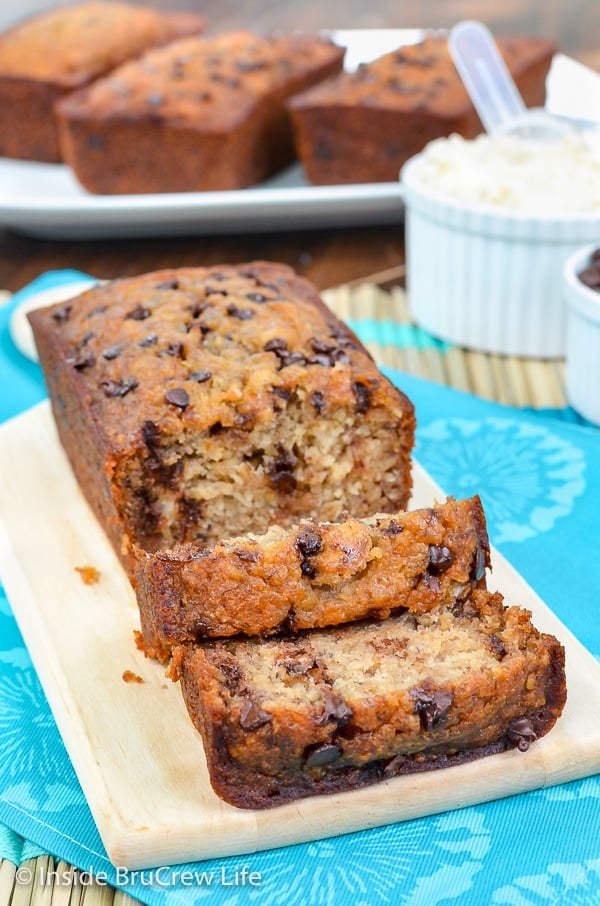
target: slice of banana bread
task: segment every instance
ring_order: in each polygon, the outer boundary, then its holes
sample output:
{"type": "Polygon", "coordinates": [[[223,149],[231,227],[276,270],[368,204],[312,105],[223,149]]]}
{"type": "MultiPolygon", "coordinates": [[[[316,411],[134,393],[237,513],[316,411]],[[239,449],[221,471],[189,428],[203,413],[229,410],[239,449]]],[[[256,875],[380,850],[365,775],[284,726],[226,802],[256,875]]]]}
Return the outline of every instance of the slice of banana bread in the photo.
{"type": "Polygon", "coordinates": [[[58,136],[52,107],[56,101],[152,46],[163,44],[180,37],[201,32],[205,26],[205,19],[192,13],[164,13],[132,3],[114,2],[107,3],[92,1],[62,6],[38,14],[17,24],[0,36],[0,156],[51,162],[60,161],[58,136]]]}
{"type": "Polygon", "coordinates": [[[29,314],[60,437],[81,487],[128,570],[132,570],[131,545],[151,551],[187,542],[205,544],[248,532],[265,532],[272,524],[291,524],[303,518],[336,521],[345,510],[358,517],[405,508],[410,494],[414,415],[413,405],[379,371],[354,334],[327,309],[315,288],[284,265],[257,262],[245,265],[167,270],[100,285],[71,301],[29,314]]]}
{"type": "Polygon", "coordinates": [[[272,640],[229,640],[176,648],[170,675],[180,678],[189,714],[203,738],[211,782],[218,796],[241,808],[265,808],[310,795],[348,790],[410,772],[449,766],[517,746],[521,751],[549,731],[558,718],[566,700],[564,650],[554,637],[539,633],[532,625],[529,613],[517,607],[504,608],[501,596],[478,590],[455,606],[419,614],[407,613],[381,621],[358,623],[334,629],[308,631],[291,638],[272,640]]]}
{"type": "Polygon", "coordinates": [[[484,515],[479,498],[458,501],[450,499],[444,504],[407,513],[374,516],[363,521],[350,516],[340,523],[303,522],[289,529],[274,526],[263,536],[250,535],[224,540],[207,549],[189,545],[172,551],[140,552],[136,566],[135,584],[146,652],[163,659],[174,643],[209,637],[270,634],[279,629],[294,630],[333,625],[368,617],[384,618],[402,609],[421,614],[441,603],[448,606],[469,594],[474,586],[484,583],[485,568],[489,565],[489,548],[484,515]]]}

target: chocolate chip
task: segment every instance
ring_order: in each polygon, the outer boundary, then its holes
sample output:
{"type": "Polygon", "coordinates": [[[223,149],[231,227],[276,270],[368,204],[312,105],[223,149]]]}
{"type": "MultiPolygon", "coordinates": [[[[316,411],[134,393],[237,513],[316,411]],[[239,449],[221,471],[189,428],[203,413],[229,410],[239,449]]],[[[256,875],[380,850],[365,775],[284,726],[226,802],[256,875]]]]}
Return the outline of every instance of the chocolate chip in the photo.
{"type": "Polygon", "coordinates": [[[157,345],[158,338],[156,334],[152,333],[141,340],[138,345],[141,347],[148,347],[157,345]]]}
{"type": "Polygon", "coordinates": [[[250,699],[244,702],[242,706],[239,721],[240,726],[246,731],[252,731],[269,723],[272,719],[272,715],[262,710],[258,704],[250,699]]]}
{"type": "Polygon", "coordinates": [[[285,388],[276,386],[271,389],[273,394],[286,402],[288,402],[291,397],[291,391],[285,388]]]}
{"type": "Polygon", "coordinates": [[[316,568],[307,560],[303,560],[300,566],[302,575],[310,579],[314,579],[317,573],[316,568]]]}
{"type": "Polygon", "coordinates": [[[352,710],[341,695],[331,692],[328,688],[323,691],[324,703],[324,708],[323,712],[316,720],[317,725],[322,725],[334,720],[340,726],[344,726],[351,720],[354,715],[352,710]]]}
{"type": "Polygon", "coordinates": [[[150,449],[154,450],[160,441],[161,434],[158,426],[153,420],[145,420],[142,426],[142,435],[144,442],[150,449]]]}
{"type": "Polygon", "coordinates": [[[312,365],[319,365],[323,367],[331,367],[332,363],[328,355],[322,354],[317,354],[317,355],[309,357],[306,360],[307,364],[312,365]]]}
{"type": "Polygon", "coordinates": [[[228,297],[229,293],[226,289],[222,288],[216,288],[211,285],[207,285],[205,288],[205,293],[213,295],[220,295],[224,297],[228,297]]]}
{"type": "Polygon", "coordinates": [[[397,535],[404,531],[404,526],[398,522],[394,519],[391,519],[386,527],[382,529],[382,535],[387,535],[392,536],[397,535]]]}
{"type": "Polygon", "coordinates": [[[95,335],[93,331],[87,331],[82,338],[78,345],[78,348],[81,349],[85,347],[95,335]]]}
{"type": "Polygon", "coordinates": [[[199,370],[190,373],[187,378],[187,380],[192,380],[198,383],[202,383],[206,382],[212,378],[212,372],[208,370],[199,370]]]}
{"type": "Polygon", "coordinates": [[[236,68],[240,71],[245,73],[263,70],[269,67],[269,62],[260,60],[252,61],[247,61],[241,60],[236,62],[236,68]]]}
{"type": "Polygon", "coordinates": [[[251,309],[242,309],[232,303],[228,305],[226,310],[227,314],[240,320],[248,320],[254,317],[255,312],[251,309]]]}
{"type": "Polygon", "coordinates": [[[203,508],[201,501],[185,497],[182,497],[178,504],[179,521],[184,527],[188,529],[197,525],[202,515],[203,508]]]}
{"type": "Polygon", "coordinates": [[[297,463],[297,458],[291,451],[287,450],[280,443],[278,445],[279,456],[272,460],[267,469],[271,482],[279,493],[284,494],[293,492],[297,486],[297,482],[293,472],[297,463]]]}
{"type": "Polygon", "coordinates": [[[69,319],[72,308],[69,304],[53,311],[51,317],[58,323],[65,323],[69,319]]]}
{"type": "Polygon", "coordinates": [[[453,696],[450,692],[443,690],[436,690],[432,692],[421,689],[417,689],[410,692],[415,701],[415,711],[419,716],[422,728],[426,731],[430,731],[436,727],[446,716],[452,704],[453,696]]]}
{"type": "Polygon", "coordinates": [[[286,339],[275,337],[268,341],[263,347],[264,351],[272,351],[281,358],[289,354],[289,352],[286,339]]]}
{"type": "Polygon", "coordinates": [[[196,301],[189,306],[189,310],[191,313],[193,318],[195,319],[206,310],[206,308],[210,307],[210,303],[205,301],[196,301]]]}
{"type": "Polygon", "coordinates": [[[156,284],[156,289],[161,290],[174,290],[179,288],[179,280],[176,278],[174,278],[169,280],[163,281],[156,284]]]}
{"type": "Polygon", "coordinates": [[[447,546],[435,545],[429,545],[429,557],[428,572],[434,576],[438,576],[450,568],[454,560],[454,556],[447,546]]]}
{"type": "Polygon", "coordinates": [[[317,353],[321,353],[328,354],[334,351],[335,347],[333,345],[329,344],[318,338],[311,338],[310,344],[313,350],[317,353]]]}
{"type": "Polygon", "coordinates": [[[104,392],[107,397],[124,397],[139,386],[138,382],[132,378],[128,378],[123,380],[111,381],[110,380],[101,382],[101,386],[104,392]]]}
{"type": "Polygon", "coordinates": [[[486,552],[483,548],[479,547],[474,552],[472,564],[470,572],[470,577],[471,581],[478,582],[482,579],[485,574],[486,568],[486,552]]]}
{"type": "Polygon", "coordinates": [[[371,402],[370,397],[371,396],[369,388],[363,383],[359,382],[355,382],[352,384],[352,388],[356,401],[355,409],[358,414],[365,414],[369,410],[371,402]]]}
{"type": "Polygon", "coordinates": [[[247,562],[251,562],[255,563],[259,561],[259,555],[258,551],[245,549],[236,549],[232,552],[241,560],[247,562]]]}
{"type": "Polygon", "coordinates": [[[157,92],[151,92],[147,97],[147,102],[149,106],[154,107],[160,106],[164,101],[164,94],[157,92]]]}
{"type": "Polygon", "coordinates": [[[306,529],[299,533],[296,540],[296,546],[304,558],[317,555],[322,550],[322,537],[314,531],[306,529]]]}
{"type": "Polygon", "coordinates": [[[219,664],[219,668],[224,678],[225,685],[231,692],[235,692],[239,690],[243,676],[241,668],[234,662],[223,661],[219,664]]]}
{"type": "Polygon", "coordinates": [[[122,353],[122,348],[117,344],[109,347],[103,351],[102,355],[104,359],[108,360],[112,360],[118,358],[122,353]]]}
{"type": "Polygon", "coordinates": [[[94,366],[96,360],[94,355],[90,353],[76,356],[71,356],[66,359],[66,363],[70,365],[76,370],[81,371],[94,366]]]}
{"type": "Polygon", "coordinates": [[[151,314],[150,310],[138,303],[126,316],[126,318],[138,321],[144,320],[148,318],[151,314]]]}
{"type": "Polygon", "coordinates": [[[279,353],[276,353],[279,355],[281,362],[280,366],[280,370],[291,365],[296,364],[305,364],[306,360],[304,356],[297,352],[292,352],[288,354],[283,356],[279,353]]]}
{"type": "Polygon", "coordinates": [[[263,303],[269,301],[268,297],[261,293],[255,292],[246,293],[246,298],[257,303],[263,303]]]}
{"type": "Polygon", "coordinates": [[[171,356],[180,358],[184,358],[184,348],[183,343],[179,342],[172,342],[168,344],[164,354],[171,356]]]}
{"type": "Polygon", "coordinates": [[[181,388],[171,388],[165,393],[165,398],[168,403],[183,410],[190,404],[190,400],[186,391],[181,388]]]}
{"type": "Polygon", "coordinates": [[[311,768],[316,767],[321,767],[332,763],[338,759],[342,752],[341,748],[337,745],[332,743],[326,743],[307,747],[304,756],[306,766],[311,768]]]}
{"type": "Polygon", "coordinates": [[[500,661],[506,656],[507,650],[504,644],[500,638],[494,634],[492,634],[488,637],[489,645],[490,649],[496,658],[500,661]]]}
{"type": "Polygon", "coordinates": [[[315,390],[310,394],[309,398],[309,402],[313,407],[318,415],[322,414],[325,408],[325,404],[324,395],[321,391],[315,390]]]}
{"type": "Polygon", "coordinates": [[[534,730],[532,723],[528,718],[520,718],[510,722],[507,733],[508,740],[522,752],[526,752],[531,743],[537,739],[537,735],[534,730]]]}

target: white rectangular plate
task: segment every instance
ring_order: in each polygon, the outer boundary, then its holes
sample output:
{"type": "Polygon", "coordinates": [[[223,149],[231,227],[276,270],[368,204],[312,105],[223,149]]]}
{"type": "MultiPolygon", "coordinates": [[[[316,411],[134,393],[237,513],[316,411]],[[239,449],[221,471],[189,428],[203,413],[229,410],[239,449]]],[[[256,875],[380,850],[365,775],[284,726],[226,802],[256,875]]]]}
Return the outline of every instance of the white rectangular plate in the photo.
{"type": "MultiPolygon", "coordinates": [[[[163,667],[144,658],[134,645],[133,634],[139,623],[134,594],[104,534],[80,492],[56,434],[48,403],[43,403],[0,427],[0,575],[110,859],[116,864],[134,869],[250,852],[302,842],[431,814],[587,776],[597,771],[600,758],[600,724],[588,717],[600,707],[600,665],[495,550],[493,582],[509,601],[531,609],[537,627],[557,635],[567,650],[568,706],[554,729],[525,753],[513,750],[457,767],[397,778],[355,792],[310,798],[265,811],[241,811],[222,802],[210,788],[202,744],[187,715],[178,686],[165,679],[163,667]],[[96,585],[85,585],[74,567],[93,564],[102,576],[96,585]],[[123,682],[123,671],[131,670],[143,678],[143,684],[123,682]]],[[[416,465],[413,506],[426,506],[445,496],[421,468],[416,465]]]]}
{"type": "MultiPolygon", "coordinates": [[[[401,223],[403,219],[402,188],[399,182],[333,186],[310,186],[299,164],[293,165],[257,187],[235,191],[109,196],[92,195],[83,189],[66,166],[11,160],[0,157],[0,225],[42,238],[65,239],[120,238],[137,236],[245,232],[283,229],[401,223]]],[[[600,79],[583,66],[558,54],[549,76],[547,106],[555,112],[583,116],[594,107],[589,85],[595,79],[600,85],[600,79]]],[[[423,29],[348,29],[323,33],[347,48],[345,66],[349,71],[399,46],[416,43],[423,38],[423,29]]]]}

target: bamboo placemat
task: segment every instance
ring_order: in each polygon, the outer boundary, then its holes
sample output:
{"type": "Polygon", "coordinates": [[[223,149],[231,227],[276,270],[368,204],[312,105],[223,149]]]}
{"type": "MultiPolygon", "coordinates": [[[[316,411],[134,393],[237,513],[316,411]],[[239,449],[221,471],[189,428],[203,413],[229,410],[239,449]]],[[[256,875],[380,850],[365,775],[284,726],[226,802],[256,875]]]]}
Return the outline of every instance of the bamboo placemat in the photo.
{"type": "MultiPolygon", "coordinates": [[[[564,394],[564,362],[490,355],[447,345],[433,339],[416,328],[411,320],[408,299],[403,285],[404,270],[400,267],[372,276],[369,280],[327,290],[323,294],[329,306],[343,319],[352,322],[376,322],[378,338],[389,334],[390,343],[366,339],[365,344],[379,365],[386,366],[497,402],[518,407],[561,409],[569,405],[564,394]]],[[[77,871],[65,863],[46,855],[23,862],[19,870],[9,859],[0,860],[0,906],[132,906],[135,902],[121,890],[86,880],[81,884],[77,871]]]]}

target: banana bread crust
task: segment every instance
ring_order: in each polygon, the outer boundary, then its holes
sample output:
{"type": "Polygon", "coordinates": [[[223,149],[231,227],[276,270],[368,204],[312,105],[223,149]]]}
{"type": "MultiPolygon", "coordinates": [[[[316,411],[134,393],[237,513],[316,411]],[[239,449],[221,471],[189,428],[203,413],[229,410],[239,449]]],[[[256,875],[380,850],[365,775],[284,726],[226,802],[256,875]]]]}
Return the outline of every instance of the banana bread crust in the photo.
{"type": "Polygon", "coordinates": [[[380,373],[359,340],[325,306],[315,288],[284,265],[256,262],[246,265],[166,270],[100,285],[69,302],[31,313],[30,317],[61,440],[82,489],[130,574],[133,570],[132,545],[151,551],[189,542],[204,544],[249,531],[264,532],[274,523],[290,524],[304,518],[335,521],[345,509],[358,517],[405,508],[411,491],[410,457],[414,436],[414,410],[411,402],[380,373]]]}
{"type": "Polygon", "coordinates": [[[516,607],[505,608],[501,597],[477,589],[470,598],[450,609],[415,616],[408,613],[379,623],[368,622],[300,634],[293,639],[220,641],[176,648],[170,674],[180,679],[188,711],[203,740],[213,789],[225,801],[242,808],[266,808],[311,795],[349,790],[406,773],[448,767],[515,747],[523,751],[552,728],[566,703],[563,648],[554,637],[536,632],[528,612],[516,607]]]}
{"type": "Polygon", "coordinates": [[[0,156],[49,162],[60,162],[61,158],[53,107],[58,100],[150,47],[165,43],[183,36],[203,32],[206,22],[203,17],[190,13],[164,13],[127,3],[102,3],[93,1],[59,8],[41,13],[17,25],[0,35],[0,156]]]}
{"type": "MultiPolygon", "coordinates": [[[[470,139],[483,130],[481,124],[448,52],[446,38],[429,34],[422,43],[401,48],[359,68],[355,73],[344,73],[295,97],[290,103],[298,154],[309,180],[314,184],[397,182],[402,164],[434,139],[456,132],[470,139]]],[[[556,46],[543,38],[498,38],[498,46],[528,106],[543,106],[545,95],[545,81],[556,46]]]]}
{"type": "Polygon", "coordinates": [[[87,190],[97,193],[132,193],[231,190],[253,185],[285,166],[294,156],[291,122],[285,104],[289,97],[340,71],[345,50],[317,36],[293,35],[262,37],[241,30],[209,38],[191,38],[178,41],[119,68],[81,92],[75,93],[57,106],[63,156],[87,190]]]}
{"type": "Polygon", "coordinates": [[[474,586],[485,586],[485,571],[489,564],[489,543],[480,499],[449,500],[444,504],[407,513],[381,514],[362,521],[349,516],[341,523],[302,522],[286,530],[275,526],[265,535],[226,539],[207,549],[190,546],[150,554],[140,551],[136,561],[135,584],[146,651],[162,659],[175,643],[241,634],[261,635],[340,624],[369,617],[383,619],[400,610],[422,613],[442,604],[447,607],[470,594],[474,586]]]}

